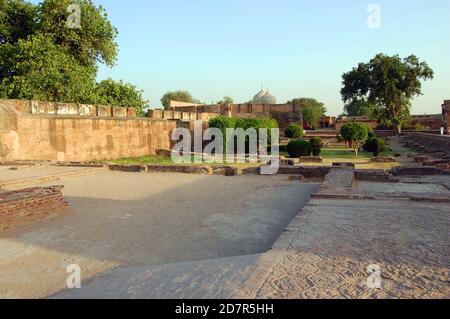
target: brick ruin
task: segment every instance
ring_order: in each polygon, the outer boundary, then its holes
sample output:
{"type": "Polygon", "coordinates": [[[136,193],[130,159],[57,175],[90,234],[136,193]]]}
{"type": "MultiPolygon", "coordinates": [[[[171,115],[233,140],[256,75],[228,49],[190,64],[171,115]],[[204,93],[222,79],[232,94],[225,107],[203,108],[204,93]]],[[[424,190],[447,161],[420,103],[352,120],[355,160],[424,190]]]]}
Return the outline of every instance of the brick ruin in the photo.
{"type": "Polygon", "coordinates": [[[30,188],[13,191],[0,191],[0,231],[4,231],[19,226],[60,215],[68,210],[68,203],[64,201],[62,193],[62,186],[54,186],[50,187],[42,187],[30,188]]]}

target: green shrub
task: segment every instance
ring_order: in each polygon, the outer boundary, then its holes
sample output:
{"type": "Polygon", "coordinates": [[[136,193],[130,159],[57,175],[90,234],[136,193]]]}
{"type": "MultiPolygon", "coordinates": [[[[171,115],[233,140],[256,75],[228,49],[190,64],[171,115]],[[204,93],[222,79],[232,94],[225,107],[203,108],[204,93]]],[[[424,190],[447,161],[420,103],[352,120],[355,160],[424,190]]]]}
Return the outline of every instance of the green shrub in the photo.
{"type": "Polygon", "coordinates": [[[303,129],[297,124],[290,124],[285,130],[284,132],[286,137],[289,138],[297,139],[303,137],[303,129]]]}
{"type": "Polygon", "coordinates": [[[384,140],[380,138],[372,137],[373,138],[369,138],[364,145],[364,150],[368,152],[372,152],[375,157],[380,155],[378,154],[382,153],[386,148],[386,146],[384,140]]]}
{"type": "Polygon", "coordinates": [[[350,122],[342,126],[340,130],[340,134],[345,141],[349,142],[354,151],[356,156],[358,156],[358,153],[361,147],[368,138],[368,127],[367,125],[354,122],[350,122]]]}
{"type": "Polygon", "coordinates": [[[303,140],[294,140],[289,143],[287,147],[287,150],[290,157],[297,157],[310,156],[312,149],[310,142],[303,140]]]}
{"type": "MultiPolygon", "coordinates": [[[[227,144],[227,137],[226,132],[227,128],[234,129],[242,128],[244,131],[253,128],[256,130],[258,138],[260,134],[260,129],[267,129],[268,145],[271,145],[272,138],[271,133],[271,129],[278,128],[278,123],[276,120],[267,118],[232,118],[224,116],[219,116],[211,119],[210,118],[209,125],[210,128],[216,128],[220,129],[223,135],[224,141],[224,152],[227,144]]],[[[246,142],[246,149],[248,149],[248,139],[246,142]]]]}
{"type": "Polygon", "coordinates": [[[314,156],[320,156],[322,147],[323,145],[322,139],[318,137],[314,137],[310,139],[310,143],[312,150],[313,157],[314,156]]]}

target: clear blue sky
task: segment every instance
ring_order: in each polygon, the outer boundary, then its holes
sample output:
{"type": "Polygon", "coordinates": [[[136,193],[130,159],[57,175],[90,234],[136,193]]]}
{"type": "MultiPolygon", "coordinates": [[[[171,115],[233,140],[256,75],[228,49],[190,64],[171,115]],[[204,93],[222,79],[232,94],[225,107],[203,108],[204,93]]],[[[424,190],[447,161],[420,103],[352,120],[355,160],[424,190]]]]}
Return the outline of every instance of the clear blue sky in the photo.
{"type": "Polygon", "coordinates": [[[330,114],[340,114],[343,106],[340,97],[341,75],[361,62],[366,62],[377,53],[398,54],[405,56],[413,53],[430,64],[435,71],[435,79],[424,84],[424,94],[413,102],[413,113],[440,113],[440,106],[445,98],[450,100],[450,0],[342,0],[278,0],[149,0],[93,0],[105,7],[112,22],[119,30],[118,42],[120,52],[116,67],[111,69],[102,66],[99,73],[99,79],[110,77],[131,82],[142,88],[153,107],[160,107],[160,97],[168,90],[186,89],[205,103],[217,101],[227,94],[237,102],[249,101],[264,83],[282,104],[292,97],[313,97],[325,103],[330,114]],[[369,29],[366,22],[369,15],[367,8],[373,2],[381,7],[381,29],[369,29]]]}

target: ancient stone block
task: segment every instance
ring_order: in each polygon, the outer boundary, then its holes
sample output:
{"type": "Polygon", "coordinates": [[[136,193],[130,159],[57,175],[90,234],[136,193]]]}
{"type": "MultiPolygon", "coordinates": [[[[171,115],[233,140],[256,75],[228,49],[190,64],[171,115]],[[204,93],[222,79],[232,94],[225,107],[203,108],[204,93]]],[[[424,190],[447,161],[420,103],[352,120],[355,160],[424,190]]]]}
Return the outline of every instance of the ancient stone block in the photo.
{"type": "Polygon", "coordinates": [[[299,160],[300,163],[322,163],[323,161],[323,159],[319,156],[306,156],[304,157],[300,157],[299,160]]]}
{"type": "Polygon", "coordinates": [[[112,115],[112,111],[111,107],[107,106],[97,106],[97,116],[102,117],[111,117],[112,115]]]}
{"type": "Polygon", "coordinates": [[[96,107],[93,105],[79,104],[79,115],[84,116],[96,116],[96,107]]]}
{"type": "Polygon", "coordinates": [[[125,107],[112,107],[112,116],[115,117],[127,117],[127,108],[125,107]]]}
{"type": "Polygon", "coordinates": [[[56,114],[61,115],[79,115],[78,104],[68,103],[55,103],[55,108],[56,114]]]}
{"type": "Polygon", "coordinates": [[[408,176],[408,175],[412,176],[433,175],[440,175],[444,173],[442,170],[436,167],[424,166],[409,167],[405,167],[401,166],[403,167],[395,167],[391,170],[394,176],[408,176]]]}
{"type": "Polygon", "coordinates": [[[397,162],[396,158],[391,156],[383,157],[379,156],[377,157],[373,157],[371,158],[371,162],[382,163],[393,163],[397,162]]]}
{"type": "Polygon", "coordinates": [[[137,116],[136,109],[132,107],[128,107],[127,110],[127,117],[135,117],[137,116]]]}

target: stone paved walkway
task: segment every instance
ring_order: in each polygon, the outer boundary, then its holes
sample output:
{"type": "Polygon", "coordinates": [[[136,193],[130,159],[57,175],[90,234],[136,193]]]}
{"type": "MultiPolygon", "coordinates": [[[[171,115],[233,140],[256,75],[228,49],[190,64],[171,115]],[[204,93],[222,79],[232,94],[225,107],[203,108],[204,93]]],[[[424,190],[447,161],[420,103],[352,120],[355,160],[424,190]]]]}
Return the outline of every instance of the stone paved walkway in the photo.
{"type": "Polygon", "coordinates": [[[421,203],[401,199],[383,200],[335,200],[322,199],[311,201],[291,224],[287,231],[277,243],[273,250],[262,256],[257,267],[243,289],[233,296],[237,298],[450,298],[450,284],[449,279],[450,257],[449,232],[450,228],[450,204],[433,202],[421,203]],[[370,289],[366,283],[369,276],[368,267],[375,264],[381,269],[382,289],[370,289]]]}

